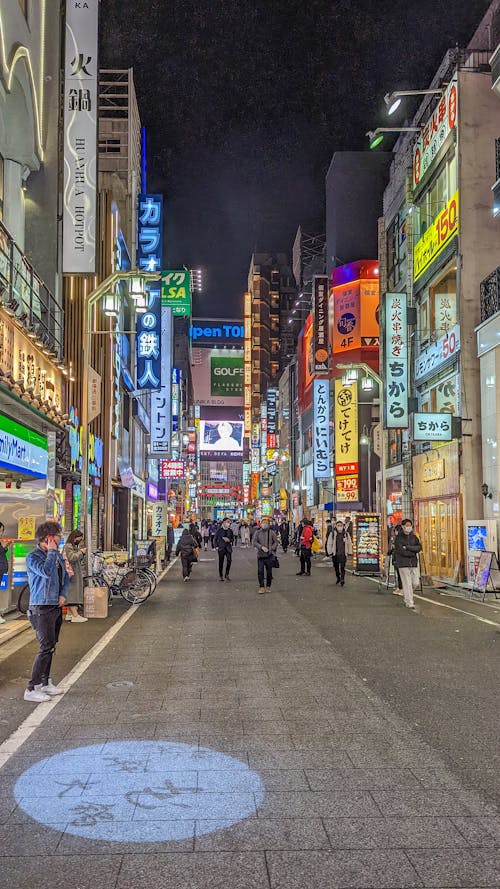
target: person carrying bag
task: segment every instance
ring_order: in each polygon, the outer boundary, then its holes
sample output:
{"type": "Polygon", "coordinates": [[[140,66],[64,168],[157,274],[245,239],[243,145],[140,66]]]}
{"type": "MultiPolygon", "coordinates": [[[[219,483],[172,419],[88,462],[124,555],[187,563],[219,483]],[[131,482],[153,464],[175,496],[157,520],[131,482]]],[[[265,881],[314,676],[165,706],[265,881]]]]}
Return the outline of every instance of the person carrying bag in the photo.
{"type": "Polygon", "coordinates": [[[279,567],[279,563],[276,554],[278,542],[276,532],[270,528],[269,518],[265,517],[262,520],[260,529],[256,531],[253,537],[253,545],[257,552],[257,566],[258,570],[259,594],[263,594],[271,591],[273,576],[272,571],[273,567],[279,567]],[[266,586],[264,586],[264,574],[266,577],[266,586]]]}

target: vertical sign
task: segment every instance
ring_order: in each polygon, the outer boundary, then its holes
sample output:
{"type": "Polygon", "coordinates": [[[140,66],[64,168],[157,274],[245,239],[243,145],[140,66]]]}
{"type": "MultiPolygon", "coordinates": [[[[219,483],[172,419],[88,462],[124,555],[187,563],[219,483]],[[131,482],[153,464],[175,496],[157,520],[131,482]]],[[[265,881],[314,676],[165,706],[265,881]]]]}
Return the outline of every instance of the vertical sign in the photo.
{"type": "Polygon", "coordinates": [[[357,381],[346,386],[342,384],[342,380],[338,379],[335,382],[335,471],[337,491],[337,501],[347,501],[356,502],[358,498],[358,475],[359,471],[358,454],[358,402],[357,381]]]}
{"type": "Polygon", "coordinates": [[[190,317],[191,313],[191,272],[188,270],[178,270],[176,271],[166,271],[162,273],[162,304],[171,308],[174,316],[190,317]]]}
{"type": "Polygon", "coordinates": [[[277,389],[273,388],[269,388],[267,394],[267,449],[277,448],[277,389]]]}
{"type": "Polygon", "coordinates": [[[385,342],[384,346],[385,362],[385,422],[386,428],[408,428],[408,338],[407,315],[407,293],[386,293],[385,298],[385,342]]]}
{"type": "Polygon", "coordinates": [[[245,434],[249,436],[252,419],[252,370],[251,366],[252,350],[251,311],[251,294],[247,291],[244,296],[244,408],[245,434]]]}
{"type": "Polygon", "coordinates": [[[151,455],[165,456],[170,453],[171,414],[172,356],[172,311],[169,307],[161,306],[161,335],[162,351],[161,374],[161,389],[151,393],[151,418],[150,449],[151,455]]]}
{"type": "MultiPolygon", "coordinates": [[[[148,286],[148,308],[146,312],[138,316],[137,325],[137,389],[159,389],[161,382],[161,284],[159,282],[148,286]]],[[[144,271],[157,271],[161,269],[162,259],[163,195],[140,194],[138,200],[138,233],[137,268],[144,271]]]]}
{"type": "Polygon", "coordinates": [[[159,537],[166,536],[168,523],[168,504],[163,501],[158,501],[153,504],[152,511],[152,537],[159,537]]]}
{"type": "Polygon", "coordinates": [[[94,274],[96,269],[96,200],[97,178],[97,86],[98,64],[98,0],[88,0],[84,3],[67,0],[66,5],[64,104],[64,177],[63,206],[63,272],[67,274],[94,274]]]}
{"type": "Polygon", "coordinates": [[[328,311],[329,307],[328,303],[329,299],[329,284],[327,275],[315,275],[313,283],[313,341],[314,373],[327,373],[329,366],[329,316],[328,311]]]}
{"type": "Polygon", "coordinates": [[[313,422],[314,426],[313,433],[314,437],[313,448],[313,470],[315,478],[321,479],[330,478],[330,447],[329,424],[329,379],[314,379],[313,384],[313,422]]]}

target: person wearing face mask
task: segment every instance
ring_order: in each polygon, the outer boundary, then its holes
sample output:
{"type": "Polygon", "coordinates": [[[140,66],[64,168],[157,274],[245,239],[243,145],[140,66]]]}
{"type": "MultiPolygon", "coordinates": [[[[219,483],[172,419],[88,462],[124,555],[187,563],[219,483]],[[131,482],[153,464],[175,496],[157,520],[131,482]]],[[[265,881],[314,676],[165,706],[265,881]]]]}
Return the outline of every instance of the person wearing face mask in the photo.
{"type": "Polygon", "coordinates": [[[277,537],[276,533],[270,526],[270,520],[265,516],[262,520],[260,529],[257,530],[253,538],[253,545],[257,552],[258,577],[259,585],[259,594],[263,594],[271,591],[273,577],[272,570],[277,549],[277,537]],[[264,572],[266,576],[266,584],[264,587],[264,572]]]}
{"type": "Polygon", "coordinates": [[[234,538],[233,532],[230,527],[231,523],[230,519],[224,518],[222,525],[216,532],[214,541],[215,547],[218,551],[219,561],[219,575],[221,581],[230,581],[229,577],[232,559],[232,550],[234,538]],[[224,571],[224,561],[225,563],[225,574],[224,571]]]}
{"type": "Polygon", "coordinates": [[[423,549],[418,537],[414,532],[411,520],[405,519],[401,525],[401,529],[394,540],[393,559],[394,565],[398,569],[402,585],[405,606],[411,609],[415,609],[413,597],[413,591],[419,587],[420,579],[418,553],[423,549]]]}
{"type": "Polygon", "coordinates": [[[352,556],[353,549],[351,538],[342,521],[337,521],[333,530],[332,551],[332,560],[336,575],[336,583],[344,586],[345,582],[345,568],[347,556],[352,556]]]}

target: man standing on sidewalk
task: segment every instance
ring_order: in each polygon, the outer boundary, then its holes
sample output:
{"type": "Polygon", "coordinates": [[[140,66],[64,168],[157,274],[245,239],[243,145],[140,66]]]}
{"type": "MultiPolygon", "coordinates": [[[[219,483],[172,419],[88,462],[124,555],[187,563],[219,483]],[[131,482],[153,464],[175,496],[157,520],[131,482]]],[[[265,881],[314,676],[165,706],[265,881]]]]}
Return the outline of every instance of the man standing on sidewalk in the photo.
{"type": "Polygon", "coordinates": [[[230,526],[231,522],[229,518],[224,518],[222,525],[216,532],[214,541],[216,549],[218,550],[219,562],[219,575],[221,581],[230,581],[229,577],[232,559],[232,549],[234,536],[230,526]],[[224,561],[225,563],[225,575],[224,572],[224,561]]]}
{"type": "Polygon", "coordinates": [[[36,532],[36,537],[39,542],[37,548],[28,554],[26,561],[30,595],[28,615],[39,645],[39,651],[33,664],[31,677],[24,695],[26,701],[37,703],[49,701],[52,696],[63,694],[62,690],[53,684],[50,675],[52,661],[62,622],[62,607],[66,601],[70,578],[66,570],[63,557],[58,550],[62,535],[62,530],[58,523],[50,521],[39,526],[36,532]]]}
{"type": "Polygon", "coordinates": [[[402,585],[405,606],[411,609],[415,609],[413,597],[414,590],[418,588],[420,581],[420,574],[418,564],[418,553],[423,549],[418,537],[413,531],[412,520],[406,519],[401,523],[401,528],[394,541],[393,562],[399,573],[402,585]]]}
{"type": "Polygon", "coordinates": [[[270,526],[270,522],[268,517],[262,517],[261,528],[255,532],[253,539],[253,545],[257,552],[258,575],[259,587],[259,595],[267,592],[271,592],[272,581],[273,577],[272,573],[277,549],[277,536],[274,530],[270,526]],[[264,571],[266,575],[266,584],[264,587],[264,571]]]}
{"type": "Polygon", "coordinates": [[[351,538],[345,529],[342,521],[338,521],[333,532],[332,551],[332,560],[336,575],[336,584],[345,585],[345,568],[347,556],[352,556],[353,550],[351,538]]]}

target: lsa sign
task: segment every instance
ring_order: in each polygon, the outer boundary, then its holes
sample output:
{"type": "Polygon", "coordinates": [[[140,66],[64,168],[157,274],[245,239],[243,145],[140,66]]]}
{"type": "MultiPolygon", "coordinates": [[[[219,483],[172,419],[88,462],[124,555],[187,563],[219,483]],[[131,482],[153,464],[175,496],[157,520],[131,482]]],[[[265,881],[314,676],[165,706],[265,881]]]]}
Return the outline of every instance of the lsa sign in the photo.
{"type": "MultiPolygon", "coordinates": [[[[161,284],[148,285],[148,310],[139,317],[137,323],[137,389],[158,389],[161,383],[161,284]]],[[[138,198],[138,234],[137,267],[141,270],[154,272],[161,269],[162,253],[163,195],[142,195],[138,198]]]]}

